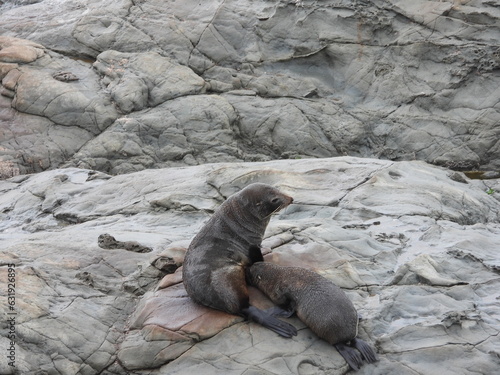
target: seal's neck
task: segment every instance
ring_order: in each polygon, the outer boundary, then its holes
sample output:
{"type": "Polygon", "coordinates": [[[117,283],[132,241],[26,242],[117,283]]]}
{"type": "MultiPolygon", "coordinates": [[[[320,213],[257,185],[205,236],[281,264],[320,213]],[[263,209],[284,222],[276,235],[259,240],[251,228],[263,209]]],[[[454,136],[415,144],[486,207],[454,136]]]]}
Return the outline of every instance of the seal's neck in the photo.
{"type": "MultiPolygon", "coordinates": [[[[263,219],[256,217],[252,212],[238,205],[232,205],[225,210],[224,221],[234,235],[242,239],[250,244],[260,245],[267,226],[270,220],[270,217],[263,219]]],[[[229,207],[231,202],[227,202],[229,207]]]]}

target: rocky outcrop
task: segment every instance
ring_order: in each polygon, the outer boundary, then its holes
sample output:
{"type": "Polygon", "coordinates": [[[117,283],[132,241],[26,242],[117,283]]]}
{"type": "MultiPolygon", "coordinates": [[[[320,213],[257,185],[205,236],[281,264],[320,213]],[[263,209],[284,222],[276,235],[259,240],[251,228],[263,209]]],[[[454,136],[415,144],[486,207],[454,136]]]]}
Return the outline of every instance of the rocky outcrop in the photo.
{"type": "MultiPolygon", "coordinates": [[[[367,374],[494,373],[499,368],[500,292],[498,245],[500,241],[500,140],[500,7],[492,0],[453,1],[273,0],[245,2],[230,0],[184,1],[0,0],[0,280],[15,279],[2,287],[0,312],[4,318],[0,345],[15,356],[0,355],[0,374],[248,374],[341,374],[349,370],[341,356],[294,317],[289,320],[300,331],[296,337],[286,340],[250,321],[193,304],[182,287],[181,266],[188,243],[222,200],[252,182],[271,183],[294,197],[294,204],[272,219],[265,238],[266,261],[310,268],[343,287],[361,314],[360,337],[375,347],[381,360],[360,370],[367,374]],[[457,170],[479,169],[484,180],[471,180],[457,170]]],[[[257,289],[251,289],[252,303],[263,308],[272,305],[257,289]]]]}
{"type": "MultiPolygon", "coordinates": [[[[285,339],[252,322],[193,304],[182,286],[180,268],[187,245],[217,206],[227,197],[253,181],[273,184],[294,197],[294,203],[272,219],[265,237],[266,261],[310,268],[342,286],[362,316],[359,335],[377,349],[380,361],[363,367],[359,373],[374,374],[400,373],[407,374],[495,372],[499,365],[500,295],[498,244],[500,240],[500,180],[479,181],[421,162],[398,162],[345,157],[246,163],[228,163],[141,171],[114,177],[90,170],[66,168],[0,181],[0,280],[6,280],[9,267],[15,269],[16,371],[25,374],[212,374],[229,373],[290,374],[338,374],[348,372],[348,366],[335,349],[319,339],[296,318],[288,320],[300,331],[294,339],[285,339]]],[[[254,288],[251,295],[254,304],[268,308],[270,302],[254,288]]],[[[4,354],[0,358],[0,373],[15,374],[4,354]]],[[[0,347],[7,348],[9,343],[5,335],[0,336],[0,347]]],[[[2,317],[9,312],[7,303],[0,304],[2,317]]]]}
{"type": "Polygon", "coordinates": [[[64,166],[80,166],[117,174],[145,169],[213,162],[270,160],[278,158],[323,157],[347,155],[397,160],[421,160],[457,169],[499,169],[499,139],[500,35],[498,7],[492,1],[398,1],[260,1],[242,4],[231,0],[197,2],[131,1],[107,2],[88,0],[73,2],[57,1],[3,2],[0,18],[0,75],[3,95],[0,99],[0,124],[5,133],[0,140],[0,169],[3,177],[64,166]],[[78,79],[61,81],[53,77],[73,77],[78,79]]]}

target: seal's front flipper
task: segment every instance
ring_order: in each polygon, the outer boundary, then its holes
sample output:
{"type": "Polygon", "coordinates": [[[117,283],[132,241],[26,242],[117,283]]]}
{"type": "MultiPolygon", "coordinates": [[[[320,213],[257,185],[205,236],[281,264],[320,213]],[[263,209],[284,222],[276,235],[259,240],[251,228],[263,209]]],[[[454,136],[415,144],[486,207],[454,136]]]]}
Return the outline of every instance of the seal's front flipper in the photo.
{"type": "Polygon", "coordinates": [[[252,320],[271,330],[284,337],[290,338],[291,337],[297,335],[297,329],[292,325],[286,322],[284,322],[271,315],[265,311],[259,309],[253,306],[249,306],[248,308],[242,310],[248,319],[252,320]]]}
{"type": "Polygon", "coordinates": [[[356,371],[359,370],[362,365],[363,361],[361,354],[356,350],[353,348],[342,343],[341,343],[333,345],[335,346],[335,347],[352,369],[356,371]]]}
{"type": "Polygon", "coordinates": [[[357,338],[356,338],[352,340],[351,341],[351,346],[352,346],[359,350],[363,356],[365,360],[369,363],[372,363],[378,361],[377,355],[373,349],[369,344],[362,340],[357,338]]]}

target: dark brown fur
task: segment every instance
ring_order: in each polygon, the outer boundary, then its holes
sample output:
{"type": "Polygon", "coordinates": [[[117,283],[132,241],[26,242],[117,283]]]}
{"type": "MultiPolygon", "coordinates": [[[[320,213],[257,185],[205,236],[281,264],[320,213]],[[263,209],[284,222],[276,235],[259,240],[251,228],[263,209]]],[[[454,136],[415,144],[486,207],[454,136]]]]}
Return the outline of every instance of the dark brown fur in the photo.
{"type": "Polygon", "coordinates": [[[255,262],[263,260],[260,245],[271,215],[290,204],[294,199],[265,184],[256,183],[248,186],[244,189],[228,198],[217,210],[192,241],[186,254],[183,267],[183,281],[187,292],[194,301],[200,304],[230,313],[244,315],[261,323],[271,329],[266,323],[281,325],[290,329],[288,334],[279,333],[289,337],[293,332],[294,328],[287,323],[281,321],[249,305],[249,299],[244,270],[255,262]]]}
{"type": "Polygon", "coordinates": [[[377,359],[374,351],[362,340],[356,339],[358,328],[358,314],[353,304],[341,289],[329,280],[310,270],[297,267],[286,267],[267,262],[257,262],[248,269],[247,274],[249,283],[255,286],[265,294],[276,304],[290,315],[296,312],[297,316],[318,336],[336,347],[352,368],[356,370],[360,368],[363,358],[369,362],[373,362],[377,359]],[[359,350],[362,356],[353,349],[350,344],[359,350]]]}
{"type": "Polygon", "coordinates": [[[310,270],[297,267],[286,267],[267,262],[255,263],[249,270],[250,282],[263,292],[276,304],[286,310],[295,311],[298,317],[314,332],[332,345],[350,340],[357,336],[358,317],[355,307],[342,290],[332,282],[310,270]]]}

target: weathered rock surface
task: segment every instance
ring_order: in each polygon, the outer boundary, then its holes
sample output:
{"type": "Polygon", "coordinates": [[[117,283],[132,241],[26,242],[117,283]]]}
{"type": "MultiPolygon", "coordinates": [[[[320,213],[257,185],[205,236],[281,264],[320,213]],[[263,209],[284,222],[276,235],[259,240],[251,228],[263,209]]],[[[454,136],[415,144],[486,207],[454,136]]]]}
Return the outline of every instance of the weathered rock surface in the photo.
{"type": "Polygon", "coordinates": [[[359,0],[253,1],[223,0],[168,2],[158,0],[142,1],[59,0],[19,1],[4,0],[0,6],[0,77],[2,81],[0,108],[0,173],[4,177],[65,166],[93,167],[110,174],[126,173],[149,168],[231,161],[261,161],[279,158],[340,156],[347,155],[397,160],[421,160],[458,169],[500,169],[500,45],[500,8],[491,0],[453,1],[414,1],[386,0],[378,3],[359,0]],[[61,82],[53,78],[59,72],[73,74],[78,80],[61,82]]]}
{"type": "MultiPolygon", "coordinates": [[[[479,181],[421,162],[399,162],[344,157],[247,163],[230,163],[140,171],[113,177],[96,171],[66,168],[0,181],[0,279],[5,281],[9,263],[16,265],[16,370],[24,374],[249,374],[345,374],[349,367],[335,349],[319,339],[296,318],[289,319],[299,330],[298,336],[287,340],[254,323],[245,322],[240,318],[192,304],[183,289],[179,272],[186,246],[209,216],[227,196],[255,181],[273,184],[295,197],[294,204],[272,219],[263,244],[273,250],[266,255],[266,261],[311,268],[343,287],[361,314],[360,336],[376,347],[381,361],[362,367],[360,374],[495,373],[500,364],[500,304],[500,258],[497,251],[500,240],[500,180],[479,181]],[[141,253],[128,251],[125,247],[99,248],[98,237],[108,232],[120,244],[135,242],[153,251],[141,253]]],[[[251,295],[255,303],[266,307],[270,303],[255,289],[251,295]]],[[[1,315],[7,316],[6,287],[1,287],[1,315]]],[[[2,354],[0,366],[1,374],[15,374],[2,354]]],[[[2,333],[0,347],[5,348],[9,342],[2,333]]]]}
{"type": "MultiPolygon", "coordinates": [[[[495,373],[500,365],[500,260],[497,249],[500,242],[500,44],[500,9],[494,0],[451,1],[275,0],[266,1],[210,0],[204,1],[0,0],[0,280],[7,280],[8,264],[15,264],[16,367],[9,366],[7,356],[0,356],[0,374],[47,374],[341,374],[349,369],[337,351],[315,336],[296,318],[290,319],[300,333],[290,341],[243,319],[192,304],[182,285],[180,271],[186,246],[209,216],[226,197],[253,181],[275,184],[296,198],[294,204],[272,220],[266,235],[267,261],[312,268],[344,288],[362,315],[360,336],[376,347],[381,361],[359,371],[368,374],[446,374],[495,373]],[[458,169],[491,169],[494,179],[479,181],[413,159],[458,169]],[[373,158],[332,157],[346,155],[373,158]]],[[[7,287],[1,287],[1,316],[8,316],[7,287]]],[[[0,348],[9,348],[8,326],[3,319],[0,348]]],[[[251,296],[255,304],[268,307],[270,302],[253,288],[251,296]]]]}

